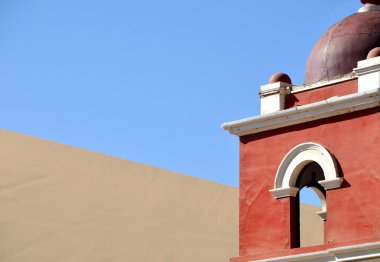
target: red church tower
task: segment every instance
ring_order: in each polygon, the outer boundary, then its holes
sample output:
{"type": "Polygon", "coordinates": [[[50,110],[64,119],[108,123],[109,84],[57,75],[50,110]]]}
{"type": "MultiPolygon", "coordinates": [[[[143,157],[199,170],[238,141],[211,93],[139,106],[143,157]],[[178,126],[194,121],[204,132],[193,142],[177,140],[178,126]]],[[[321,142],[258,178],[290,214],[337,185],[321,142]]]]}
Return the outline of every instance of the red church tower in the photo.
{"type": "Polygon", "coordinates": [[[231,262],[268,261],[380,261],[380,77],[380,0],[362,0],[363,6],[359,12],[344,19],[335,24],[320,38],[310,55],[306,68],[305,85],[293,85],[288,75],[280,73],[273,75],[268,84],[261,87],[261,115],[223,124],[222,128],[240,137],[240,188],[239,257],[231,258],[231,262]],[[299,192],[303,187],[309,187],[319,196],[323,208],[318,213],[324,225],[324,242],[313,246],[303,247],[300,238],[300,215],[299,192]]]}

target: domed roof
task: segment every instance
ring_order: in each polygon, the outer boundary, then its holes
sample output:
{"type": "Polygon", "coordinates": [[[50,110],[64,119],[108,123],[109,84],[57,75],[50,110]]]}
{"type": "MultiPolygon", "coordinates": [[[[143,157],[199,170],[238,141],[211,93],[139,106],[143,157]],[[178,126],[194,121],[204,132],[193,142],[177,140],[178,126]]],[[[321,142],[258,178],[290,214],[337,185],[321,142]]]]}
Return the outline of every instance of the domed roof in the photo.
{"type": "Polygon", "coordinates": [[[369,52],[373,49],[380,46],[380,11],[368,11],[366,12],[358,13],[350,16],[340,21],[334,25],[322,36],[314,47],[309,57],[306,67],[305,83],[311,83],[340,76],[352,72],[353,68],[357,67],[357,62],[366,59],[369,52]]]}

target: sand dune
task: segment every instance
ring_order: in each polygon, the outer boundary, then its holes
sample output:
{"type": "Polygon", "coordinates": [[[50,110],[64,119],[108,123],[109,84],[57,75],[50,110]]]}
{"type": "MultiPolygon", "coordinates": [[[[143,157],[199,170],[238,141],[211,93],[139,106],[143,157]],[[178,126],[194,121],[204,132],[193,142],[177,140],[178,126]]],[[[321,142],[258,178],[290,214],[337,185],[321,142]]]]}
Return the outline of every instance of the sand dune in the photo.
{"type": "Polygon", "coordinates": [[[235,188],[116,158],[40,139],[7,131],[0,131],[0,261],[93,261],[228,261],[229,257],[237,255],[238,239],[238,196],[235,188]]]}
{"type": "MultiPolygon", "coordinates": [[[[153,167],[72,147],[4,130],[0,134],[0,261],[9,262],[19,261],[38,262],[85,261],[98,262],[111,261],[200,262],[226,261],[238,255],[238,188],[231,187],[153,167]]],[[[315,216],[306,215],[308,221],[315,225],[315,216]]],[[[310,214],[315,212],[315,207],[306,207],[310,214]]]]}

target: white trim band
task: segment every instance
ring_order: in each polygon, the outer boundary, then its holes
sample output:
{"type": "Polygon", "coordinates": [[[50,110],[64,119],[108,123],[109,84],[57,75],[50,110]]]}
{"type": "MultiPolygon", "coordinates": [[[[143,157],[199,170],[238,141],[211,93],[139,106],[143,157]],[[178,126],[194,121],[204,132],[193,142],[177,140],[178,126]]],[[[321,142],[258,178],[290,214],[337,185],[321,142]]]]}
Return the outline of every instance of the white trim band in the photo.
{"type": "Polygon", "coordinates": [[[223,123],[222,128],[237,136],[242,136],[294,125],[343,114],[354,112],[379,106],[380,104],[380,88],[375,89],[339,97],[333,97],[326,100],[309,104],[308,105],[298,106],[288,109],[259,116],[253,117],[231,122],[223,123]]]}
{"type": "MultiPolygon", "coordinates": [[[[254,260],[257,262],[293,262],[297,261],[330,262],[336,261],[337,262],[362,261],[368,259],[380,258],[380,242],[374,242],[372,243],[368,243],[341,247],[328,249],[326,251],[322,251],[282,257],[260,260],[254,260]]],[[[248,261],[253,262],[253,260],[248,261]]]]}
{"type": "Polygon", "coordinates": [[[371,11],[380,11],[380,6],[378,5],[368,5],[370,6],[365,6],[360,8],[359,10],[358,8],[358,12],[361,13],[371,11]]]}

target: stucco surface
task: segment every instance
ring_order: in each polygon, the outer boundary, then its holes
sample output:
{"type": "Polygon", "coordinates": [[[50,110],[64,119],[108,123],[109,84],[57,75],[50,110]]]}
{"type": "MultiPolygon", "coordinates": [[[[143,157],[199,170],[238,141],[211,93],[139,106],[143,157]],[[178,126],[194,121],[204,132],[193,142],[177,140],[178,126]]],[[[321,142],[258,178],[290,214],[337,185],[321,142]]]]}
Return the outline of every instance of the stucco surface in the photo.
{"type": "Polygon", "coordinates": [[[332,85],[324,86],[320,88],[313,89],[301,92],[290,94],[286,96],[286,103],[285,108],[291,108],[291,107],[304,105],[321,101],[331,98],[335,96],[342,96],[357,93],[358,91],[358,82],[357,78],[352,80],[332,85]]]}
{"type": "Polygon", "coordinates": [[[268,191],[273,188],[276,171],[284,156],[296,145],[307,142],[314,142],[323,145],[336,157],[339,167],[339,171],[345,180],[341,188],[327,191],[327,220],[325,224],[325,244],[343,244],[350,241],[362,242],[380,237],[380,199],[378,195],[380,162],[378,158],[380,145],[380,119],[379,108],[375,108],[329,118],[243,137],[241,138],[240,159],[240,255],[244,256],[280,251],[298,252],[290,248],[290,207],[289,198],[276,200],[268,191]]]}
{"type": "Polygon", "coordinates": [[[235,188],[120,159],[7,131],[0,131],[0,261],[6,262],[59,261],[156,261],[227,261],[238,253],[238,192],[235,188]]]}

